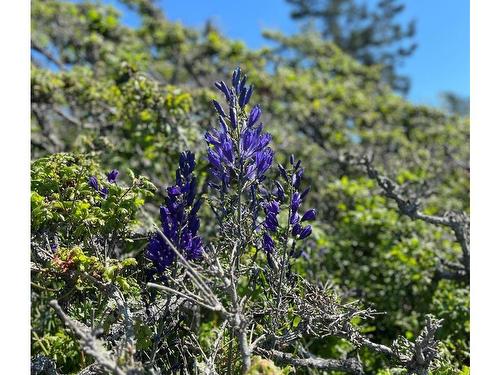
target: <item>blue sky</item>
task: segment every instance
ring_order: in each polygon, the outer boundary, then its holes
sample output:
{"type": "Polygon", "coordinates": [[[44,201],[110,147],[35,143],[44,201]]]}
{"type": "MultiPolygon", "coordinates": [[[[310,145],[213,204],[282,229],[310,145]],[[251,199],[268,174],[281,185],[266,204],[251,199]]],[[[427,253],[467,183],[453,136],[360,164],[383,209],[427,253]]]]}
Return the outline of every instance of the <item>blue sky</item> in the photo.
{"type": "MultiPolygon", "coordinates": [[[[399,71],[411,77],[412,87],[408,97],[412,102],[434,105],[439,105],[439,92],[451,91],[463,96],[469,96],[470,85],[469,70],[469,0],[405,0],[406,8],[401,17],[402,21],[416,18],[417,24],[416,40],[419,45],[414,55],[407,59],[399,71]]],[[[250,48],[258,48],[268,43],[261,35],[262,29],[276,29],[288,34],[298,32],[298,25],[289,18],[290,6],[283,0],[254,0],[250,1],[224,0],[158,0],[158,4],[163,8],[169,20],[181,22],[186,25],[201,28],[207,19],[212,19],[226,36],[244,41],[250,48]]],[[[134,23],[134,20],[125,14],[124,18],[127,23],[134,23]]]]}

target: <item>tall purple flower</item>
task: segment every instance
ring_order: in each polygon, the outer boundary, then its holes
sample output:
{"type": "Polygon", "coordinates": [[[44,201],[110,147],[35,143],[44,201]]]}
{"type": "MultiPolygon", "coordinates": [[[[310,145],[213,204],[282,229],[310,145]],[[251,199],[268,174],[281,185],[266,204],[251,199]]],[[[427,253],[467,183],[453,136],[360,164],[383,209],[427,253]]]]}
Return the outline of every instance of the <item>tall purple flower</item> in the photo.
{"type": "Polygon", "coordinates": [[[225,191],[232,181],[247,182],[259,182],[263,180],[272,163],[274,154],[269,145],[271,138],[270,134],[263,132],[262,124],[254,128],[261,115],[261,110],[258,105],[254,106],[247,117],[245,107],[248,103],[253,91],[253,87],[246,88],[246,76],[242,77],[241,68],[236,68],[233,73],[231,90],[222,80],[214,85],[225,95],[228,112],[217,102],[213,102],[216,110],[219,115],[219,129],[213,129],[204,135],[208,145],[207,158],[209,162],[211,172],[222,191],[225,191]]]}
{"type": "MultiPolygon", "coordinates": [[[[197,234],[200,223],[197,214],[202,202],[195,200],[196,196],[196,179],[192,174],[195,167],[194,154],[188,151],[181,153],[179,160],[179,167],[176,172],[176,185],[166,188],[167,196],[164,205],[160,206],[160,216],[163,234],[172,244],[175,248],[185,256],[187,260],[192,260],[201,258],[203,251],[203,247],[201,239],[197,234]]],[[[162,235],[157,233],[150,240],[146,253],[146,257],[151,260],[156,268],[157,272],[161,273],[172,264],[176,256],[170,245],[164,239],[162,235]]]]}

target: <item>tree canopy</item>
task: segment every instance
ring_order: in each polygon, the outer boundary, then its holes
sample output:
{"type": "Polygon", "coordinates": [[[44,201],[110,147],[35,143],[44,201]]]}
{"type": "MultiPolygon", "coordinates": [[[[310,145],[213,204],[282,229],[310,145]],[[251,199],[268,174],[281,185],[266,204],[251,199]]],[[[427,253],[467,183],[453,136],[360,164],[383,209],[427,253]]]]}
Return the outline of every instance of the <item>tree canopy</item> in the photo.
{"type": "Polygon", "coordinates": [[[394,88],[404,93],[408,92],[410,85],[409,78],[397,74],[397,66],[406,58],[412,55],[417,47],[414,38],[416,31],[415,19],[403,25],[398,19],[406,6],[398,0],[381,0],[372,6],[358,0],[287,0],[293,7],[291,17],[300,21],[310,22],[314,25],[319,24],[323,37],[333,42],[345,52],[365,65],[371,65],[378,64],[384,66],[382,78],[394,88]]]}
{"type": "MultiPolygon", "coordinates": [[[[469,120],[464,116],[410,103],[395,92],[378,57],[354,56],[348,45],[359,41],[353,34],[326,39],[312,30],[292,36],[265,30],[264,35],[273,47],[252,50],[239,41],[228,39],[211,24],[201,31],[170,21],[151,0],[120,0],[141,19],[137,27],[125,26],[115,7],[91,1],[33,0],[32,5],[31,129],[32,279],[32,368],[35,373],[96,373],[114,358],[122,370],[138,364],[155,373],[194,373],[198,362],[208,363],[209,348],[219,347],[212,364],[221,374],[245,368],[245,360],[236,356],[240,326],[222,323],[223,312],[200,308],[182,308],[163,291],[145,287],[151,280],[165,288],[176,289],[159,276],[152,279],[148,250],[160,204],[171,198],[163,186],[187,186],[175,174],[180,154],[189,149],[196,157],[195,173],[202,206],[198,214],[205,246],[228,246],[226,242],[239,237],[231,225],[215,219],[218,205],[225,208],[223,216],[233,217],[235,204],[213,199],[213,168],[203,135],[220,123],[212,101],[225,99],[213,82],[230,81],[234,68],[239,66],[253,86],[252,105],[258,102],[260,119],[271,136],[275,162],[293,169],[298,159],[304,166],[303,187],[310,186],[306,206],[316,208],[312,234],[297,243],[297,257],[290,261],[297,276],[289,297],[291,322],[266,321],[261,306],[283,307],[260,297],[265,287],[243,275],[237,291],[251,296],[256,333],[267,332],[265,324],[294,331],[305,318],[298,306],[312,307],[316,298],[329,313],[347,320],[330,322],[331,332],[304,332],[291,343],[256,345],[247,373],[360,373],[352,361],[360,359],[365,373],[390,374],[402,373],[469,374],[469,120]],[[103,345],[111,354],[97,358],[78,344],[91,338],[79,324],[99,330],[103,345]],[[433,361],[423,370],[412,362],[419,345],[430,345],[433,361]],[[315,357],[343,362],[318,362],[315,357]],[[118,181],[110,174],[112,170],[119,170],[118,181]],[[356,331],[370,342],[359,341],[356,331]]],[[[267,173],[267,183],[284,177],[275,165],[267,173]]],[[[210,279],[209,268],[193,263],[202,280],[210,279]]],[[[192,294],[198,276],[183,268],[195,281],[183,286],[192,294]]],[[[237,121],[249,121],[250,112],[242,106],[237,121]]],[[[396,14],[401,10],[391,1],[383,3],[396,14]]],[[[387,43],[409,35],[400,30],[387,43]]],[[[266,265],[264,253],[248,247],[266,265]]],[[[244,255],[240,261],[243,268],[252,263],[244,255]]],[[[241,226],[251,228],[249,215],[241,226]]],[[[394,17],[386,12],[382,24],[394,17]]],[[[274,290],[272,276],[265,285],[274,290]]],[[[226,300],[214,291],[217,300],[226,300]]]]}

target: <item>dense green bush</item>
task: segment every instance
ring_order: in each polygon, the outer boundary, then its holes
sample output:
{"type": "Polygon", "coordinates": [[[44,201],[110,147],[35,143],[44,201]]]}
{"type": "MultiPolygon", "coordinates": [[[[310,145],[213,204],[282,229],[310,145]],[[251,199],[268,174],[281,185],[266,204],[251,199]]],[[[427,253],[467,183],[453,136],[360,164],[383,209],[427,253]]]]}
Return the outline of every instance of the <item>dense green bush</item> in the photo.
{"type": "MultiPolygon", "coordinates": [[[[265,126],[271,134],[279,163],[293,154],[308,164],[304,182],[312,187],[308,200],[319,212],[314,231],[297,266],[301,274],[320,283],[332,283],[345,301],[357,300],[385,314],[359,324],[373,340],[388,345],[400,335],[412,340],[418,333],[427,312],[446,320],[437,337],[441,340],[442,364],[436,374],[466,373],[469,360],[469,280],[443,280],[435,275],[441,259],[460,264],[461,249],[451,229],[402,216],[394,200],[382,195],[378,183],[369,177],[358,159],[363,154],[373,155],[373,164],[399,184],[401,193],[410,200],[419,199],[425,215],[442,215],[451,210],[469,212],[468,138],[469,120],[405,101],[381,81],[381,67],[360,65],[334,45],[309,32],[294,37],[266,31],[271,47],[251,51],[240,42],[227,39],[211,26],[200,32],[169,21],[149,0],[121,0],[142,21],[136,29],[123,25],[115,8],[92,2],[69,2],[57,0],[37,0],[32,2],[32,233],[32,353],[53,358],[63,373],[77,372],[91,363],[48,305],[54,297],[71,316],[91,326],[100,321],[108,334],[117,318],[109,314],[116,302],[84,275],[89,275],[101,282],[111,283],[136,305],[147,300],[139,287],[146,279],[143,252],[151,225],[148,217],[165,192],[154,195],[155,189],[172,182],[179,152],[189,148],[197,154],[197,171],[203,195],[207,192],[207,171],[202,134],[215,124],[210,100],[218,96],[212,84],[240,64],[257,89],[252,100],[262,106],[265,126]],[[91,175],[110,191],[104,197],[87,183],[91,175]],[[105,174],[115,168],[121,172],[117,183],[108,182],[105,174]]],[[[343,341],[327,339],[308,343],[313,353],[327,357],[342,357],[353,349],[343,341]]],[[[391,364],[383,355],[360,351],[367,372],[389,375],[391,364]]],[[[134,321],[137,357],[153,345],[151,328],[141,320],[134,321]]],[[[201,210],[202,227],[209,239],[216,234],[209,207],[201,210]]],[[[254,358],[253,372],[279,373],[273,364],[254,358]]],[[[123,362],[133,361],[133,353],[122,353],[123,362]]],[[[201,329],[200,341],[206,339],[201,329]]]]}

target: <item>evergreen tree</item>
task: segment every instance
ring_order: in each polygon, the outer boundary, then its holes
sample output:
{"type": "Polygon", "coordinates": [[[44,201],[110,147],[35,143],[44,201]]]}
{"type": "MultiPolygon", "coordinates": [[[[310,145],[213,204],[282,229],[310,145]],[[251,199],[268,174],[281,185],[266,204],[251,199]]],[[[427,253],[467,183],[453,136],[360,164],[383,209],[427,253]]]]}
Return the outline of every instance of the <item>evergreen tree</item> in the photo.
{"type": "Polygon", "coordinates": [[[364,3],[354,0],[286,0],[294,7],[291,15],[293,19],[318,23],[324,37],[334,42],[344,51],[366,65],[382,64],[384,68],[383,77],[393,88],[404,93],[408,92],[410,85],[409,78],[396,74],[396,68],[399,63],[414,52],[417,46],[413,39],[415,32],[415,20],[403,25],[396,19],[406,7],[397,0],[379,0],[375,7],[371,7],[364,3]]]}

